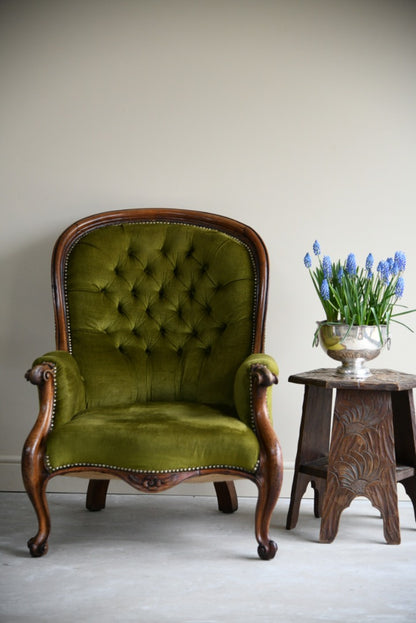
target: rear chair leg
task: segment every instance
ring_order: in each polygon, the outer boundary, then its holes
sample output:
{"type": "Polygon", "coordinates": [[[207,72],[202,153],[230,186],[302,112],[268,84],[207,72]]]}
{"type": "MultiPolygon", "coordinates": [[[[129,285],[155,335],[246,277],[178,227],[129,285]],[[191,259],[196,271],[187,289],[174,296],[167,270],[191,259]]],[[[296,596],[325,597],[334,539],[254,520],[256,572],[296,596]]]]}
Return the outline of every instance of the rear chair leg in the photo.
{"type": "Polygon", "coordinates": [[[99,511],[105,508],[106,498],[108,488],[110,480],[90,479],[88,487],[86,501],[86,508],[90,511],[99,511]]]}
{"type": "Polygon", "coordinates": [[[238,500],[236,491],[235,486],[233,481],[226,481],[222,482],[214,482],[214,486],[216,491],[218,503],[218,509],[224,513],[231,513],[235,512],[238,508],[238,500]]]}

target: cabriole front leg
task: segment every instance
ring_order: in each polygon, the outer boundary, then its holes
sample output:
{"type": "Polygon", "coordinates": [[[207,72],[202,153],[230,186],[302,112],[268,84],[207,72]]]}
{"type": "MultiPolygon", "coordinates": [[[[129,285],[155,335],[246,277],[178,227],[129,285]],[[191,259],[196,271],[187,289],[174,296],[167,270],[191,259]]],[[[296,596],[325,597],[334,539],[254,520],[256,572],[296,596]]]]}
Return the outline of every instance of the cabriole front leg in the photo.
{"type": "Polygon", "coordinates": [[[47,553],[48,549],[48,539],[51,525],[49,509],[46,497],[46,490],[47,478],[40,478],[40,480],[24,478],[25,488],[32,503],[38,520],[38,531],[36,535],[30,539],[27,543],[30,553],[32,557],[40,557],[47,553]]]}
{"type": "Polygon", "coordinates": [[[38,386],[40,409],[36,422],[23,447],[21,464],[24,486],[33,505],[38,521],[38,533],[27,542],[32,557],[39,557],[47,553],[48,546],[47,541],[50,530],[50,516],[46,496],[46,486],[50,476],[45,467],[45,453],[46,437],[52,421],[54,404],[54,366],[48,363],[44,363],[33,368],[26,373],[27,380],[38,386]]]}
{"type": "Polygon", "coordinates": [[[276,542],[270,539],[269,534],[269,530],[272,514],[279,496],[280,489],[276,484],[265,482],[258,483],[259,492],[255,516],[255,532],[257,541],[259,545],[257,550],[259,557],[263,560],[270,560],[274,558],[278,548],[276,542]]]}
{"type": "Polygon", "coordinates": [[[255,517],[255,530],[258,547],[258,554],[261,559],[266,560],[273,559],[277,551],[277,544],[269,536],[269,528],[272,515],[280,493],[283,477],[283,463],[280,445],[270,419],[267,403],[267,389],[277,382],[277,377],[262,365],[252,365],[252,390],[254,422],[260,444],[260,465],[256,481],[259,492],[255,517]]]}

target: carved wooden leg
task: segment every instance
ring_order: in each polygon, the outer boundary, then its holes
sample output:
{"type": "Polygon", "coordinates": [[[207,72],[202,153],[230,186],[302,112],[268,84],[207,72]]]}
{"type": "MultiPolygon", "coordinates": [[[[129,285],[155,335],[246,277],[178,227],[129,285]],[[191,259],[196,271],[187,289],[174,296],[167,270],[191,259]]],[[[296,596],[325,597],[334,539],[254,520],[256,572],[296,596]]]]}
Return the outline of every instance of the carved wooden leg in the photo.
{"type": "Polygon", "coordinates": [[[323,506],[323,502],[326,490],[326,479],[317,478],[311,481],[311,484],[314,491],[314,516],[319,519],[322,515],[323,506]]]}
{"type": "Polygon", "coordinates": [[[312,476],[300,471],[302,467],[311,462],[328,456],[332,402],[332,390],[320,387],[310,386],[305,386],[304,398],[294,475],[292,486],[290,505],[287,518],[286,529],[290,530],[296,526],[298,520],[300,503],[310,480],[315,492],[314,512],[317,517],[321,516],[322,505],[326,484],[324,479],[315,480],[312,476]]]}
{"type": "Polygon", "coordinates": [[[382,514],[385,537],[388,543],[400,543],[400,534],[397,502],[396,469],[391,395],[389,391],[350,390],[338,389],[334,413],[333,431],[329,456],[327,485],[322,514],[320,541],[330,543],[336,537],[341,511],[348,507],[355,496],[366,496],[382,514]]]}
{"type": "Polygon", "coordinates": [[[214,485],[217,497],[219,510],[225,513],[231,513],[235,512],[238,508],[238,500],[236,491],[235,486],[233,481],[225,481],[223,482],[214,482],[214,485]]]}
{"type": "Polygon", "coordinates": [[[332,543],[336,536],[338,531],[340,518],[342,511],[348,507],[355,496],[354,492],[343,491],[341,495],[334,482],[331,478],[326,491],[323,507],[319,541],[322,543],[332,543]]]}
{"type": "Polygon", "coordinates": [[[90,511],[99,511],[105,508],[106,496],[109,484],[109,480],[90,479],[88,487],[86,501],[86,508],[90,511]]]}
{"type": "Polygon", "coordinates": [[[33,368],[26,373],[25,377],[33,384],[38,386],[39,390],[40,409],[36,422],[25,442],[22,453],[21,467],[24,486],[33,505],[38,519],[38,533],[27,542],[32,557],[38,557],[47,553],[48,547],[47,541],[50,530],[50,516],[46,496],[46,487],[49,477],[45,469],[45,439],[52,420],[54,400],[54,366],[48,363],[44,363],[33,368]]]}
{"type": "Polygon", "coordinates": [[[306,490],[310,480],[310,476],[299,472],[295,473],[292,485],[292,490],[287,518],[286,527],[287,531],[293,529],[296,525],[298,520],[301,500],[306,490]]]}
{"type": "Polygon", "coordinates": [[[277,550],[277,544],[269,538],[269,528],[272,514],[280,493],[283,477],[283,463],[281,447],[269,417],[267,401],[267,390],[273,383],[277,383],[277,377],[264,366],[254,364],[251,369],[253,382],[252,387],[253,412],[255,420],[255,424],[260,444],[260,467],[255,479],[259,491],[255,515],[255,533],[258,544],[258,554],[261,559],[268,560],[274,558],[277,550]]]}
{"type": "Polygon", "coordinates": [[[412,502],[414,510],[415,518],[416,521],[416,477],[414,476],[413,476],[409,478],[401,481],[401,483],[404,487],[407,494],[412,502]]]}
{"type": "MultiPolygon", "coordinates": [[[[416,423],[414,403],[412,390],[405,390],[407,391],[392,392],[393,417],[396,461],[399,464],[411,466],[416,466],[416,423]]],[[[416,475],[408,478],[401,480],[407,494],[411,500],[414,508],[416,520],[416,475]]]]}
{"type": "Polygon", "coordinates": [[[278,549],[277,544],[269,538],[269,528],[272,514],[279,496],[281,485],[281,479],[276,475],[275,481],[268,480],[258,484],[259,494],[256,508],[255,519],[255,531],[258,544],[258,554],[261,559],[266,560],[273,559],[278,549]]]}
{"type": "Polygon", "coordinates": [[[38,521],[38,531],[36,535],[29,540],[27,544],[32,557],[40,557],[47,553],[48,549],[48,544],[47,542],[50,531],[50,515],[46,495],[46,487],[48,479],[46,475],[42,473],[38,478],[34,472],[24,470],[23,477],[25,488],[34,508],[38,521]]]}
{"type": "Polygon", "coordinates": [[[275,451],[269,454],[264,473],[257,482],[259,492],[255,515],[255,531],[258,544],[258,554],[261,559],[266,560],[273,559],[278,549],[277,544],[269,538],[269,530],[271,518],[279,496],[283,480],[283,460],[280,443],[275,436],[275,451]]]}
{"type": "Polygon", "coordinates": [[[400,544],[401,540],[400,531],[400,526],[398,509],[397,486],[394,476],[389,483],[375,483],[367,487],[366,493],[373,506],[379,510],[383,521],[383,530],[385,539],[388,544],[400,544]]]}

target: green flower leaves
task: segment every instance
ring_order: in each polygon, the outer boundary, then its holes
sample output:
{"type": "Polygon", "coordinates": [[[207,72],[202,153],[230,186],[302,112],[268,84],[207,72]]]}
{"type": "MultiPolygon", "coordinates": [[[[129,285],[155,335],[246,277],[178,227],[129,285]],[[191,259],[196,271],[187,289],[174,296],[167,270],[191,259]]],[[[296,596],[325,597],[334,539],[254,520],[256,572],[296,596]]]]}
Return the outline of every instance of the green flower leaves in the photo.
{"type": "Polygon", "coordinates": [[[404,279],[402,275],[406,267],[406,257],[403,251],[396,251],[394,258],[388,258],[378,263],[376,272],[373,272],[374,258],[370,252],[366,258],[365,267],[359,267],[354,254],[350,253],[345,261],[332,262],[329,256],[325,255],[321,258],[321,246],[316,240],[313,245],[313,253],[317,259],[317,266],[313,269],[311,254],[307,252],[304,258],[304,265],[309,271],[316,291],[324,309],[327,322],[334,323],[343,323],[351,325],[387,325],[398,316],[414,312],[415,310],[408,310],[398,303],[404,292],[404,279]],[[406,310],[393,313],[396,306],[406,310]]]}

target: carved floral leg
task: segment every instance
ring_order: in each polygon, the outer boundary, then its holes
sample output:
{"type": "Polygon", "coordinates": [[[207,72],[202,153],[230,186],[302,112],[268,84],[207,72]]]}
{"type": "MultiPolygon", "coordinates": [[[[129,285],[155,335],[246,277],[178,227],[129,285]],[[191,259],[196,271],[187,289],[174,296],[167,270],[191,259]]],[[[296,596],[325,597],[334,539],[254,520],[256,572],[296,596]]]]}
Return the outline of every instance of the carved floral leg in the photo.
{"type": "Polygon", "coordinates": [[[328,466],[328,478],[322,516],[320,538],[321,542],[331,542],[336,536],[341,512],[346,508],[356,496],[366,496],[375,507],[379,509],[383,518],[384,534],[388,543],[400,543],[400,534],[397,501],[396,476],[396,467],[390,392],[380,391],[338,390],[334,413],[333,431],[328,466]]]}
{"type": "Polygon", "coordinates": [[[355,496],[354,492],[343,490],[340,494],[340,492],[333,480],[330,479],[326,492],[323,508],[319,539],[321,543],[332,543],[336,536],[338,531],[340,518],[342,511],[348,507],[355,496]]]}
{"type": "Polygon", "coordinates": [[[400,526],[398,510],[397,491],[395,480],[390,481],[392,482],[386,484],[376,483],[368,485],[366,489],[366,494],[373,506],[379,510],[383,521],[383,530],[385,539],[388,544],[400,544],[401,540],[400,531],[400,526]]]}

